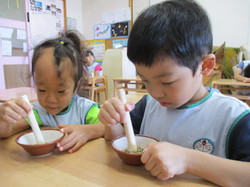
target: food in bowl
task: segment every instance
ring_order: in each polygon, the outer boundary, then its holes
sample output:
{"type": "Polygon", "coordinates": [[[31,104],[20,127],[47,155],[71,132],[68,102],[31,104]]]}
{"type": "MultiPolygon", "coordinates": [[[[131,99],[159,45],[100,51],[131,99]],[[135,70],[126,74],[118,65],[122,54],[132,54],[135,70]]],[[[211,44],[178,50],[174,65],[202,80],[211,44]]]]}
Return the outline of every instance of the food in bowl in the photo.
{"type": "MultiPolygon", "coordinates": [[[[140,165],[144,164],[141,162],[141,156],[143,152],[143,151],[140,153],[129,153],[126,151],[128,147],[128,143],[127,138],[126,136],[122,136],[117,138],[116,137],[113,141],[112,139],[112,147],[115,151],[121,160],[123,160],[126,164],[133,165],[140,165]]],[[[141,135],[135,135],[135,138],[137,146],[140,148],[138,149],[144,150],[150,142],[151,143],[160,141],[152,137],[141,135]]]]}

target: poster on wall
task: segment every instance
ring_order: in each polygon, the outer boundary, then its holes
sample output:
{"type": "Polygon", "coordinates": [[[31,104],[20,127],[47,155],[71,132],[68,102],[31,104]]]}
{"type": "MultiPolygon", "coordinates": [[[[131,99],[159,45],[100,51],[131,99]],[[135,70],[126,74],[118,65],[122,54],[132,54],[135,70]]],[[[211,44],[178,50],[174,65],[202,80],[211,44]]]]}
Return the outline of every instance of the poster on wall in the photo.
{"type": "Polygon", "coordinates": [[[67,17],[67,29],[70,30],[76,30],[77,28],[77,20],[75,18],[67,17]]]}
{"type": "Polygon", "coordinates": [[[116,39],[112,40],[112,48],[122,48],[127,47],[128,39],[116,39]]]}
{"type": "Polygon", "coordinates": [[[94,26],[94,38],[97,39],[106,39],[111,37],[110,31],[111,33],[111,28],[110,24],[97,24],[95,25],[94,26]]]}
{"type": "Polygon", "coordinates": [[[89,40],[85,41],[85,42],[88,47],[88,48],[92,49],[92,53],[93,52],[95,57],[95,61],[97,61],[101,64],[104,58],[105,48],[105,40],[89,40]]]}
{"type": "Polygon", "coordinates": [[[123,37],[128,37],[129,31],[128,33],[129,29],[129,22],[127,21],[125,22],[120,22],[112,24],[111,25],[111,36],[112,38],[123,37]]]}

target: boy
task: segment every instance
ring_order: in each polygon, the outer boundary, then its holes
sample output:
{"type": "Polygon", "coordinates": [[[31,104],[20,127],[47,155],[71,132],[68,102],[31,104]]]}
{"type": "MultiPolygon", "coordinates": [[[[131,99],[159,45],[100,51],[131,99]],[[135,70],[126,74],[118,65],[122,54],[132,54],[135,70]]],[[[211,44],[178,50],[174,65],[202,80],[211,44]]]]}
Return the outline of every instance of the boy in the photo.
{"type": "Polygon", "coordinates": [[[223,95],[217,92],[207,91],[202,82],[202,77],[210,74],[215,64],[215,57],[212,53],[212,35],[210,23],[206,12],[197,4],[193,1],[187,0],[169,0],[150,7],[140,14],[132,28],[128,43],[128,57],[135,65],[137,72],[143,81],[150,95],[146,96],[139,101],[134,107],[128,104],[124,105],[116,98],[112,98],[104,103],[98,116],[99,120],[105,125],[105,139],[111,139],[124,133],[123,127],[119,123],[125,122],[125,110],[130,111],[131,118],[135,133],[151,136],[161,140],[161,142],[151,144],[145,149],[141,159],[148,171],[159,179],[164,180],[186,172],[203,178],[222,186],[250,186],[250,163],[241,161],[250,161],[250,151],[249,147],[250,141],[250,110],[246,104],[234,98],[223,95]]]}

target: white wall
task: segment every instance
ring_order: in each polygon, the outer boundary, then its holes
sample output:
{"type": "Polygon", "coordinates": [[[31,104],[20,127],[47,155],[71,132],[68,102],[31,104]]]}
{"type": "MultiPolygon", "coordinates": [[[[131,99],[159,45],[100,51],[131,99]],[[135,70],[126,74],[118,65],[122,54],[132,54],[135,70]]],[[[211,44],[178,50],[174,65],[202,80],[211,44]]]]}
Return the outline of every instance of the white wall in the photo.
{"type": "Polygon", "coordinates": [[[114,11],[118,9],[127,8],[129,7],[129,0],[82,0],[83,23],[83,33],[84,37],[88,40],[93,40],[94,38],[94,25],[97,24],[101,24],[102,22],[101,17],[102,13],[110,12],[114,11]]]}
{"type": "MultiPolygon", "coordinates": [[[[238,47],[246,43],[250,43],[250,0],[236,0],[238,1],[232,0],[197,0],[206,10],[210,18],[212,26],[214,41],[214,46],[220,46],[226,40],[226,47],[238,47]]],[[[161,0],[133,0],[134,4],[133,3],[134,9],[134,16],[137,16],[140,10],[144,8],[143,6],[150,5],[163,1],[161,0]]]]}
{"type": "MultiPolygon", "coordinates": [[[[226,40],[226,47],[238,47],[246,43],[250,43],[250,0],[197,0],[207,11],[211,21],[212,25],[214,40],[214,45],[219,46],[226,40]]],[[[86,0],[66,0],[67,6],[67,16],[72,17],[77,19],[77,28],[83,35],[88,41],[94,39],[94,24],[101,24],[101,17],[102,13],[103,13],[129,7],[129,0],[86,0]]],[[[133,0],[134,7],[133,9],[135,17],[142,10],[148,6],[148,5],[160,2],[161,0],[133,0]]]]}
{"type": "Polygon", "coordinates": [[[234,1],[236,0],[199,0],[200,4],[206,9],[210,18],[212,24],[214,40],[214,45],[220,46],[226,40],[226,46],[234,47],[238,47],[248,42],[250,43],[250,0],[240,0],[234,1]]]}
{"type": "Polygon", "coordinates": [[[77,20],[77,29],[82,35],[83,33],[83,17],[82,4],[82,0],[66,0],[66,12],[67,10],[66,15],[68,17],[73,18],[77,20]]]}

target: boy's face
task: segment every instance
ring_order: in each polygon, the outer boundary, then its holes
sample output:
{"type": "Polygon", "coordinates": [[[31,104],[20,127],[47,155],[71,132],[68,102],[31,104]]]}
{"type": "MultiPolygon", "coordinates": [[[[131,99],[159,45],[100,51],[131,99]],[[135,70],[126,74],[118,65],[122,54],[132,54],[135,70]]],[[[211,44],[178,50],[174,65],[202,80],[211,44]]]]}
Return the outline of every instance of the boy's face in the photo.
{"type": "MultiPolygon", "coordinates": [[[[72,76],[71,70],[72,68],[70,64],[64,62],[62,68],[63,70],[60,77],[58,76],[56,67],[54,64],[54,58],[53,54],[54,50],[53,48],[46,48],[41,55],[36,64],[35,69],[35,83],[37,88],[37,92],[38,100],[41,106],[45,109],[52,115],[58,114],[66,108],[68,107],[72,99],[74,92],[74,80],[72,76]]],[[[69,61],[69,59],[65,59],[65,61],[69,61]]]]}
{"type": "Polygon", "coordinates": [[[199,66],[194,76],[192,70],[186,67],[179,65],[170,58],[164,57],[166,58],[159,58],[155,60],[153,66],[149,67],[143,66],[145,65],[141,65],[135,64],[137,72],[143,81],[150,95],[158,101],[162,106],[167,107],[172,109],[177,108],[183,105],[197,102],[205,96],[207,92],[202,83],[201,64],[199,66]]]}

